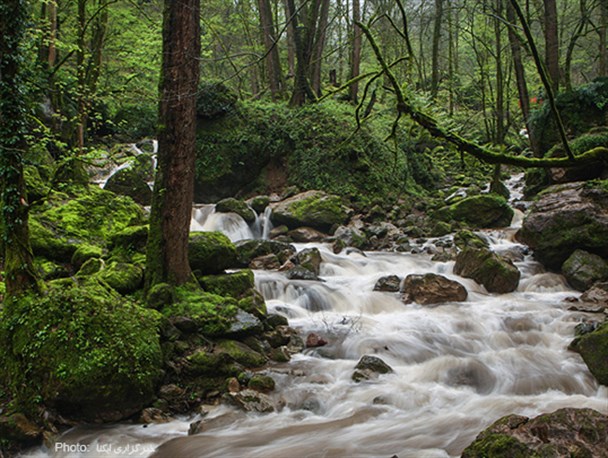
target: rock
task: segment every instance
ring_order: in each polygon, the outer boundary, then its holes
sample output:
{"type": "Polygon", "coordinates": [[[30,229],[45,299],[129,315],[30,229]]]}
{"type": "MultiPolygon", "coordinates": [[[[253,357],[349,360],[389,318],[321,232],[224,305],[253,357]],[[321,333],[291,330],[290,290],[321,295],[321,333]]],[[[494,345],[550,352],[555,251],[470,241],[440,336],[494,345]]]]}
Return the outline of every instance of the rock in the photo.
{"type": "Polygon", "coordinates": [[[307,335],[306,340],[305,346],[308,348],[314,348],[324,346],[328,344],[328,342],[317,334],[315,333],[311,333],[307,335]]]}
{"type": "Polygon", "coordinates": [[[17,442],[26,445],[31,445],[39,441],[42,436],[42,429],[32,422],[24,415],[20,413],[16,413],[9,415],[0,415],[0,438],[17,442]]]}
{"type": "Polygon", "coordinates": [[[221,200],[217,203],[215,208],[216,212],[225,213],[234,213],[239,215],[248,224],[252,224],[256,219],[256,215],[254,211],[244,202],[240,200],[233,198],[226,198],[221,200]]]}
{"type": "Polygon", "coordinates": [[[470,278],[483,285],[488,292],[501,294],[511,292],[517,288],[521,273],[511,261],[504,259],[487,249],[466,248],[458,254],[454,268],[454,273],[466,278],[470,278]]]}
{"type": "Polygon", "coordinates": [[[482,195],[468,197],[438,211],[435,216],[440,220],[449,222],[454,220],[463,222],[475,228],[487,228],[506,227],[510,225],[514,212],[503,197],[493,194],[484,194],[482,195]]]}
{"type": "Polygon", "coordinates": [[[469,230],[459,230],[454,236],[454,243],[456,247],[462,250],[467,247],[478,248],[489,248],[489,244],[487,240],[479,235],[469,230]]]}
{"type": "Polygon", "coordinates": [[[143,269],[133,264],[123,263],[112,263],[97,274],[100,279],[115,290],[124,295],[133,293],[141,288],[143,281],[143,269]]]}
{"type": "Polygon", "coordinates": [[[173,419],[161,410],[157,408],[151,408],[142,409],[139,419],[139,423],[148,424],[157,424],[166,423],[173,420],[173,419]]]}
{"type": "Polygon", "coordinates": [[[226,274],[213,275],[209,275],[198,277],[199,283],[205,291],[222,296],[228,296],[236,298],[240,298],[242,296],[254,287],[254,276],[252,271],[248,269],[244,269],[239,271],[226,274]]]}
{"type": "Polygon", "coordinates": [[[272,210],[271,220],[274,225],[285,225],[292,229],[304,226],[308,226],[324,232],[329,231],[333,228],[345,223],[348,217],[350,210],[342,204],[340,197],[320,191],[307,191],[284,200],[275,204],[271,204],[272,210]]]}
{"type": "Polygon", "coordinates": [[[218,274],[223,272],[227,268],[237,266],[237,249],[227,236],[219,232],[197,232],[190,234],[188,245],[188,257],[192,270],[204,275],[209,274],[218,274]]]}
{"type": "Polygon", "coordinates": [[[275,408],[274,404],[271,398],[267,395],[251,389],[246,389],[239,392],[229,394],[230,398],[234,404],[246,411],[250,412],[265,413],[273,412],[275,408]]]}
{"type": "Polygon", "coordinates": [[[240,383],[236,377],[230,377],[227,382],[227,389],[228,393],[236,393],[240,391],[241,389],[240,383]]]}
{"type": "Polygon", "coordinates": [[[269,393],[275,389],[275,382],[273,378],[269,376],[261,374],[254,374],[249,380],[247,384],[247,388],[263,393],[269,393]]]}
{"type": "Polygon", "coordinates": [[[398,276],[394,275],[388,275],[390,276],[385,276],[378,279],[373,289],[374,291],[393,292],[398,292],[400,289],[401,280],[398,276]]]}
{"type": "Polygon", "coordinates": [[[603,306],[608,306],[608,282],[600,282],[595,284],[579,298],[584,302],[590,302],[605,305],[603,306]]]}
{"type": "Polygon", "coordinates": [[[296,266],[287,271],[286,275],[288,279],[293,280],[319,281],[319,277],[313,272],[301,266],[296,266]]]}
{"type": "Polygon", "coordinates": [[[317,242],[325,240],[328,236],[324,233],[312,228],[308,227],[300,227],[290,231],[286,234],[290,239],[297,243],[304,243],[317,242]]]}
{"type": "Polygon", "coordinates": [[[393,373],[393,369],[380,358],[375,356],[368,355],[364,355],[357,364],[351,378],[356,382],[359,382],[363,380],[369,380],[377,378],[382,374],[393,373]]]}
{"type": "Polygon", "coordinates": [[[149,307],[159,310],[173,302],[173,286],[167,283],[157,283],[152,286],[149,290],[146,297],[146,302],[149,307]]]}
{"type": "Polygon", "coordinates": [[[266,208],[270,203],[270,196],[256,196],[246,201],[246,203],[258,214],[262,214],[266,208]]]}
{"type": "Polygon", "coordinates": [[[225,333],[226,335],[237,336],[244,336],[263,332],[263,324],[256,316],[243,310],[239,309],[229,328],[225,333]]]}
{"type": "Polygon", "coordinates": [[[608,256],[608,187],[604,182],[571,183],[551,186],[543,192],[532,206],[517,234],[517,238],[534,250],[534,256],[549,269],[559,270],[565,260],[578,248],[604,257],[608,256]]]}
{"type": "Polygon", "coordinates": [[[110,243],[112,250],[121,249],[130,252],[145,252],[148,236],[149,229],[147,225],[138,225],[136,226],[129,226],[111,236],[110,243]]]}
{"type": "Polygon", "coordinates": [[[236,247],[238,263],[242,266],[248,266],[252,260],[261,256],[272,254],[276,255],[281,265],[297,252],[293,245],[287,243],[271,240],[245,240],[237,242],[236,247]]]}
{"type": "Polygon", "coordinates": [[[595,282],[608,280],[608,263],[599,256],[577,248],[567,259],[562,266],[562,272],[571,286],[580,291],[584,291],[590,288],[595,282]]]}
{"type": "Polygon", "coordinates": [[[104,190],[110,191],[117,194],[130,197],[136,202],[144,206],[150,205],[152,200],[152,191],[148,183],[148,177],[142,175],[138,168],[132,167],[126,167],[118,170],[109,178],[104,186],[104,190]]]}
{"type": "Polygon", "coordinates": [[[313,273],[317,276],[320,274],[320,267],[322,260],[321,254],[318,248],[306,248],[299,252],[294,256],[290,260],[296,265],[308,270],[313,273]]]}
{"type": "Polygon", "coordinates": [[[436,304],[447,302],[458,302],[466,300],[468,294],[465,287],[459,283],[437,274],[428,273],[423,275],[408,275],[403,282],[402,292],[404,293],[404,302],[410,302],[414,301],[422,305],[436,304]]]}
{"type": "Polygon", "coordinates": [[[601,385],[608,385],[608,321],[594,331],[583,335],[572,342],[569,348],[579,353],[593,375],[601,385]]]}
{"type": "Polygon", "coordinates": [[[277,270],[281,267],[281,263],[277,255],[271,253],[271,254],[255,257],[249,264],[249,268],[256,270],[277,270]]]}
{"type": "Polygon", "coordinates": [[[90,259],[97,258],[101,258],[103,255],[103,249],[98,246],[86,244],[81,244],[76,250],[72,256],[71,263],[76,270],[80,269],[85,262],[90,259]]]}
{"type": "Polygon", "coordinates": [[[608,458],[608,417],[592,409],[584,409],[564,408],[551,413],[541,415],[532,419],[518,415],[510,415],[503,417],[479,434],[475,440],[462,452],[462,458],[473,458],[490,457],[494,458],[563,457],[569,456],[608,458]]]}
{"type": "MultiPolygon", "coordinates": [[[[361,229],[352,225],[347,226],[341,226],[337,228],[333,236],[334,238],[334,245],[340,248],[338,252],[347,247],[362,248],[366,246],[367,241],[367,237],[361,229]]],[[[333,252],[336,252],[335,248],[333,252]]]]}

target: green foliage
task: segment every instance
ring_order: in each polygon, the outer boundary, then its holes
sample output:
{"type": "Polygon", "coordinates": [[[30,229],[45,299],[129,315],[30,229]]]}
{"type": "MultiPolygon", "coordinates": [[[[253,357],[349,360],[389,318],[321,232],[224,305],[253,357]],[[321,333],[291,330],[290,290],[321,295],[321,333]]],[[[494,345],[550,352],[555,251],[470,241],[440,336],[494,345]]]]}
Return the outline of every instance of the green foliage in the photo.
{"type": "Polygon", "coordinates": [[[197,95],[196,110],[197,117],[205,119],[212,119],[227,114],[235,109],[237,101],[237,95],[233,92],[223,83],[215,81],[203,81],[199,86],[199,90],[197,95]]]}
{"type": "Polygon", "coordinates": [[[93,419],[107,412],[119,410],[132,413],[151,400],[160,374],[160,349],[158,331],[160,317],[156,312],[143,308],[94,282],[79,286],[64,282],[52,288],[43,296],[28,295],[5,305],[0,321],[0,342],[4,350],[0,355],[3,370],[0,376],[21,408],[31,413],[39,402],[58,410],[65,415],[93,419]]]}

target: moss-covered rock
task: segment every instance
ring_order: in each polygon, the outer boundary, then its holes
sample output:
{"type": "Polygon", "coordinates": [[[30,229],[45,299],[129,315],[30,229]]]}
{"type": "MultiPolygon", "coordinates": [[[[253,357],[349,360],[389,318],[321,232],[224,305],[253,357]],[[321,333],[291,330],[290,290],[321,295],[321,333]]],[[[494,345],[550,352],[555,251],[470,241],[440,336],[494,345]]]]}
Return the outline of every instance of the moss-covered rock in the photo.
{"type": "Polygon", "coordinates": [[[254,289],[252,289],[240,299],[238,303],[238,307],[242,310],[251,314],[261,319],[266,318],[267,313],[267,309],[265,301],[261,293],[254,289]]]}
{"type": "Polygon", "coordinates": [[[146,297],[146,301],[148,306],[154,309],[160,310],[165,306],[172,304],[174,299],[174,290],[173,286],[167,283],[157,283],[150,288],[148,292],[146,297]]]}
{"type": "Polygon", "coordinates": [[[256,213],[261,214],[263,213],[270,203],[270,199],[269,196],[255,196],[247,201],[248,204],[256,213]]]}
{"type": "Polygon", "coordinates": [[[44,280],[52,280],[69,276],[70,272],[66,265],[54,262],[37,256],[34,260],[34,266],[40,278],[44,280]]]}
{"type": "Polygon", "coordinates": [[[86,261],[92,258],[101,258],[103,255],[103,249],[99,246],[87,244],[81,244],[76,250],[72,256],[71,263],[75,269],[79,269],[86,261]]]}
{"type": "Polygon", "coordinates": [[[242,296],[248,291],[254,287],[254,276],[252,271],[248,269],[244,269],[239,271],[227,274],[214,275],[210,275],[199,277],[198,280],[205,291],[222,296],[228,296],[236,298],[240,298],[242,296]]]}
{"type": "Polygon", "coordinates": [[[562,272],[571,286],[580,291],[584,291],[590,288],[596,282],[608,279],[608,262],[596,255],[582,250],[575,250],[565,262],[562,266],[562,272]]]}
{"type": "Polygon", "coordinates": [[[227,236],[219,232],[198,232],[191,233],[188,245],[188,253],[190,265],[193,271],[203,275],[221,273],[227,268],[237,266],[237,254],[235,245],[230,240],[227,236]]]}
{"type": "Polygon", "coordinates": [[[275,388],[275,382],[273,378],[269,376],[261,374],[255,374],[247,381],[247,388],[260,392],[267,393],[273,391],[275,388]]]}
{"type": "Polygon", "coordinates": [[[484,228],[505,227],[510,225],[514,213],[504,197],[493,194],[485,194],[481,195],[468,197],[438,211],[434,217],[444,221],[450,221],[454,220],[463,222],[474,228],[484,228]]]}
{"type": "Polygon", "coordinates": [[[284,263],[297,252],[294,246],[290,244],[282,242],[270,240],[245,240],[243,241],[237,242],[236,246],[238,263],[245,267],[249,265],[253,259],[263,256],[273,254],[277,256],[280,263],[284,263]]]}
{"type": "Polygon", "coordinates": [[[142,175],[138,169],[134,167],[126,167],[118,170],[109,178],[104,186],[104,189],[119,195],[131,197],[133,200],[141,205],[150,205],[152,198],[152,191],[147,181],[147,177],[142,175]]]}
{"type": "Polygon", "coordinates": [[[456,262],[454,266],[454,273],[461,276],[472,279],[486,288],[488,292],[502,294],[514,291],[517,288],[521,274],[515,265],[509,260],[501,257],[488,249],[467,247],[457,255],[456,262]]]}
{"type": "Polygon", "coordinates": [[[242,217],[245,222],[249,224],[253,223],[256,218],[254,211],[244,202],[240,200],[233,198],[226,198],[221,200],[217,203],[215,208],[216,212],[227,213],[231,212],[237,214],[242,217]]]}
{"type": "Polygon", "coordinates": [[[149,230],[149,225],[136,225],[127,227],[113,234],[110,239],[110,245],[113,250],[120,249],[126,250],[128,252],[144,252],[146,247],[149,230]]]}
{"type": "Polygon", "coordinates": [[[0,321],[0,340],[4,350],[0,356],[3,369],[0,378],[24,413],[35,411],[39,402],[66,417],[90,421],[115,421],[131,415],[153,400],[155,389],[160,377],[161,355],[158,332],[160,317],[156,312],[143,308],[94,282],[81,286],[71,286],[65,282],[59,287],[51,287],[44,296],[24,296],[17,301],[5,304],[0,321]]]}
{"type": "Polygon", "coordinates": [[[467,230],[459,230],[454,236],[454,243],[458,248],[462,250],[466,247],[479,248],[489,248],[489,244],[487,240],[478,235],[471,231],[467,230]]]}
{"type": "Polygon", "coordinates": [[[252,349],[243,343],[236,340],[220,340],[214,349],[214,353],[227,355],[226,356],[231,360],[245,367],[249,368],[262,367],[267,361],[266,357],[260,353],[252,349]]]}
{"type": "Polygon", "coordinates": [[[323,231],[328,231],[336,228],[347,221],[350,211],[347,207],[343,205],[341,198],[335,195],[331,195],[321,191],[308,191],[272,205],[273,212],[271,218],[274,225],[285,225],[291,229],[293,229],[303,226],[308,226],[323,231]]]}
{"type": "Polygon", "coordinates": [[[131,264],[119,262],[108,265],[99,273],[99,278],[113,289],[122,294],[131,294],[141,288],[143,281],[143,270],[138,266],[131,264]]]}
{"type": "Polygon", "coordinates": [[[605,323],[594,331],[586,334],[575,340],[570,347],[579,353],[587,365],[590,371],[600,384],[608,386],[608,323],[605,323]]]}
{"type": "Polygon", "coordinates": [[[66,263],[71,262],[72,257],[78,247],[78,244],[66,237],[60,236],[42,224],[36,216],[32,216],[29,220],[30,241],[34,254],[38,256],[42,256],[50,260],[66,263]]]}

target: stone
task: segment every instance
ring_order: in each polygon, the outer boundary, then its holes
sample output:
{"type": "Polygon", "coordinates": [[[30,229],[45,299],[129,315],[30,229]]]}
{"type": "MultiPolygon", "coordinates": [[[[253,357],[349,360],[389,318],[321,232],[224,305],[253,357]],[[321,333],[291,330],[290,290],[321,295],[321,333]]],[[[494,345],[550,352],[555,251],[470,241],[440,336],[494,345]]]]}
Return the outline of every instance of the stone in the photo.
{"type": "Polygon", "coordinates": [[[272,210],[271,220],[275,226],[283,224],[293,229],[304,226],[308,226],[321,231],[326,232],[340,225],[345,223],[351,210],[342,204],[341,198],[335,195],[331,195],[321,191],[313,190],[298,194],[275,204],[271,204],[272,210]]]}
{"type": "Polygon", "coordinates": [[[292,244],[271,240],[244,240],[236,243],[237,259],[239,264],[244,267],[249,266],[252,260],[261,256],[272,254],[276,255],[281,265],[297,252],[295,248],[292,244]]]}
{"type": "Polygon", "coordinates": [[[237,251],[235,246],[226,235],[219,232],[196,232],[190,234],[188,245],[188,257],[192,270],[204,275],[221,273],[227,268],[237,266],[237,251]]]}
{"type": "Polygon", "coordinates": [[[247,384],[248,389],[251,389],[263,393],[269,393],[275,389],[275,382],[273,378],[267,375],[259,374],[254,374],[249,380],[247,384]]]}
{"type": "Polygon", "coordinates": [[[277,270],[281,267],[281,263],[277,255],[270,253],[270,254],[259,256],[251,260],[249,267],[254,270],[277,270]]]}
{"type": "Polygon", "coordinates": [[[438,304],[448,302],[458,302],[466,300],[468,294],[466,288],[459,283],[437,274],[428,273],[423,275],[408,275],[403,282],[402,292],[404,293],[404,302],[410,302],[414,301],[422,305],[438,304]]]}
{"type": "Polygon", "coordinates": [[[328,344],[326,340],[315,333],[311,333],[307,335],[306,340],[305,346],[308,348],[312,348],[324,346],[328,344]]]}
{"type": "Polygon", "coordinates": [[[118,292],[124,295],[133,293],[141,288],[143,281],[143,269],[135,265],[127,263],[113,263],[100,271],[97,275],[104,282],[118,292]]]}
{"type": "Polygon", "coordinates": [[[229,398],[235,405],[248,412],[267,413],[272,412],[276,409],[271,398],[267,395],[251,389],[245,389],[235,393],[230,393],[229,398]]]}
{"type": "Polygon", "coordinates": [[[485,287],[488,292],[502,294],[514,291],[517,288],[521,274],[515,265],[510,261],[501,257],[487,249],[466,248],[458,254],[454,267],[454,273],[463,277],[472,279],[485,287]]]}
{"type": "Polygon", "coordinates": [[[126,167],[118,170],[109,178],[104,186],[104,189],[120,195],[131,197],[136,202],[144,206],[150,205],[152,200],[152,191],[148,183],[147,177],[143,175],[136,167],[126,167]]]}
{"type": "Polygon", "coordinates": [[[361,229],[351,224],[348,226],[339,226],[336,230],[333,236],[334,238],[334,244],[336,248],[334,252],[339,248],[338,252],[346,247],[363,248],[367,243],[367,236],[361,229]]]}
{"type": "Polygon", "coordinates": [[[584,302],[590,302],[608,306],[608,282],[599,282],[594,284],[590,289],[586,291],[581,295],[580,300],[584,302]]]}
{"type": "Polygon", "coordinates": [[[579,353],[593,375],[600,384],[608,386],[608,321],[593,331],[580,336],[571,343],[569,349],[573,350],[579,353]]]}
{"type": "Polygon", "coordinates": [[[493,194],[484,194],[465,198],[449,206],[437,211],[435,215],[436,218],[443,221],[458,221],[463,222],[474,228],[489,228],[506,227],[510,225],[514,213],[504,197],[493,194]]]}
{"type": "Polygon", "coordinates": [[[295,266],[286,272],[287,279],[294,280],[319,281],[319,277],[313,272],[301,266],[295,266]]]}
{"type": "Polygon", "coordinates": [[[584,291],[588,289],[595,283],[599,281],[603,281],[608,279],[608,263],[599,256],[577,248],[567,259],[562,266],[562,272],[571,286],[580,291],[584,291]]]}
{"type": "Polygon", "coordinates": [[[388,275],[390,276],[385,276],[378,279],[374,286],[373,291],[393,292],[398,292],[400,289],[401,280],[398,276],[394,275],[388,275]]]}
{"type": "Polygon", "coordinates": [[[266,208],[270,203],[270,196],[256,196],[247,200],[246,203],[258,214],[262,214],[266,208]]]}
{"type": "Polygon", "coordinates": [[[534,252],[535,258],[548,268],[556,271],[560,269],[565,260],[578,248],[603,257],[608,256],[608,187],[605,180],[601,182],[580,182],[551,186],[541,193],[522,223],[522,227],[516,235],[518,240],[528,245],[534,252]]]}
{"type": "Polygon", "coordinates": [[[150,407],[142,410],[139,419],[139,423],[148,424],[155,424],[166,423],[173,420],[173,419],[161,410],[157,408],[150,407]]]}
{"type": "Polygon", "coordinates": [[[237,336],[245,336],[263,332],[263,325],[259,318],[258,318],[252,314],[239,309],[229,328],[225,333],[226,335],[237,336]]]}
{"type": "Polygon", "coordinates": [[[286,235],[292,240],[297,243],[302,243],[319,242],[325,240],[328,236],[324,233],[312,228],[308,227],[300,227],[289,231],[286,235]]]}
{"type": "Polygon", "coordinates": [[[462,250],[467,247],[480,248],[489,248],[489,244],[487,239],[469,230],[460,230],[453,236],[454,243],[456,247],[462,250]]]}
{"type": "Polygon", "coordinates": [[[226,198],[221,200],[217,203],[215,208],[216,212],[223,213],[234,213],[239,215],[248,224],[252,224],[256,219],[256,215],[254,211],[244,202],[240,200],[233,198],[226,198]]]}
{"type": "Polygon", "coordinates": [[[564,457],[568,456],[604,458],[608,457],[608,417],[595,410],[587,409],[564,408],[551,413],[543,414],[532,419],[527,417],[512,414],[501,418],[483,431],[477,437],[462,453],[462,458],[480,458],[484,457],[501,458],[523,458],[564,457]]]}
{"type": "Polygon", "coordinates": [[[372,355],[364,355],[357,364],[351,378],[356,382],[375,379],[379,377],[379,375],[391,373],[395,371],[380,358],[372,355]]]}
{"type": "Polygon", "coordinates": [[[315,274],[317,277],[320,273],[320,267],[322,260],[321,254],[318,248],[306,248],[299,252],[294,256],[290,260],[296,265],[304,268],[315,274]]]}

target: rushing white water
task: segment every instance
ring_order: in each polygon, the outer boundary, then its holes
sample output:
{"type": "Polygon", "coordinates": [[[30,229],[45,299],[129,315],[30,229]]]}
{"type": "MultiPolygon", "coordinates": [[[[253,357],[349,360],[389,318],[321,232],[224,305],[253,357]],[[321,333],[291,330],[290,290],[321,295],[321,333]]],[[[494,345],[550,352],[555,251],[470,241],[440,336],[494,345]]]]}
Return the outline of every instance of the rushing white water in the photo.
{"type": "MultiPolygon", "coordinates": [[[[288,280],[282,273],[255,271],[256,287],[264,294],[270,312],[284,314],[303,336],[312,331],[330,341],[327,346],[306,350],[287,363],[273,365],[268,371],[278,384],[273,396],[279,408],[272,414],[245,413],[228,406],[218,406],[206,416],[204,433],[187,436],[189,423],[201,417],[184,418],[164,424],[73,428],[58,443],[86,445],[87,453],[40,449],[26,456],[82,457],[99,456],[123,456],[127,450],[138,456],[173,457],[385,457],[457,457],[476,435],[499,417],[512,413],[531,416],[565,407],[589,407],[608,414],[608,388],[598,385],[578,354],[568,351],[576,323],[593,315],[569,311],[565,298],[576,295],[559,275],[547,273],[525,253],[525,248],[511,240],[514,229],[484,232],[495,251],[521,253],[517,265],[523,274],[517,292],[494,296],[473,281],[453,275],[453,262],[435,262],[426,254],[386,253],[371,252],[334,254],[326,244],[297,244],[298,250],[316,245],[322,252],[321,281],[288,280]],[[380,277],[393,274],[403,278],[411,273],[437,272],[465,285],[470,294],[465,302],[430,306],[402,303],[398,293],[375,292],[372,287],[380,277]],[[379,356],[395,370],[372,381],[356,383],[351,378],[354,367],[363,354],[379,356]]],[[[211,206],[195,209],[199,230],[211,228],[214,214],[211,206]]],[[[224,220],[213,227],[225,229],[230,226],[224,220]]]]}
{"type": "Polygon", "coordinates": [[[211,231],[217,231],[222,232],[226,235],[234,242],[247,239],[268,239],[272,225],[270,218],[271,209],[268,206],[262,215],[257,215],[255,220],[250,226],[238,215],[234,213],[216,213],[214,204],[203,204],[193,206],[192,217],[190,227],[190,232],[211,231]]]}

